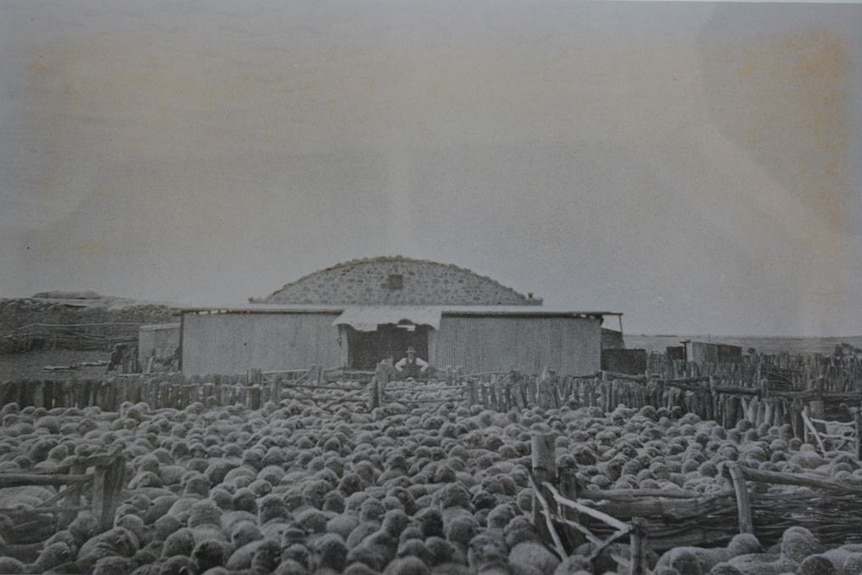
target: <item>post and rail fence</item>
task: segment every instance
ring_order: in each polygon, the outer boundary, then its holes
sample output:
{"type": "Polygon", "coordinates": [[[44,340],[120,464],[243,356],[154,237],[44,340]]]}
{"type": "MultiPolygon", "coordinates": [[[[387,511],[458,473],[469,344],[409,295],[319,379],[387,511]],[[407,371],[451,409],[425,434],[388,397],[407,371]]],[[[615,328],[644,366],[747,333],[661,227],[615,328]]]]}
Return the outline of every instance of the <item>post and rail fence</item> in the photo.
{"type": "Polygon", "coordinates": [[[89,511],[97,521],[101,532],[112,528],[116,509],[119,505],[125,481],[125,456],[120,446],[105,453],[88,456],[79,456],[50,472],[0,472],[0,489],[27,486],[51,486],[57,488],[57,493],[34,506],[15,506],[7,508],[0,508],[0,512],[14,520],[16,527],[14,533],[28,533],[40,526],[54,532],[68,526],[81,511],[89,511]]]}

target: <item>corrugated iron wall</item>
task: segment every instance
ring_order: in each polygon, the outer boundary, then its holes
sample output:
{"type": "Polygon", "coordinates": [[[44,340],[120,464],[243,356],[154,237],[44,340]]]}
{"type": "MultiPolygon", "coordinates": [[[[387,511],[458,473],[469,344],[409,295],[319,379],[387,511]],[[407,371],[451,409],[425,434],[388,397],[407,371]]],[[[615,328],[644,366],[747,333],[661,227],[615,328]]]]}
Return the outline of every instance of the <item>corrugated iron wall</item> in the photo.
{"type": "Polygon", "coordinates": [[[507,371],[514,369],[531,374],[539,373],[546,367],[556,370],[559,374],[576,375],[588,374],[601,369],[601,320],[596,318],[526,317],[498,317],[452,316],[444,315],[439,330],[429,342],[429,353],[431,364],[438,368],[462,366],[466,372],[507,371]]]}
{"type": "Polygon", "coordinates": [[[182,372],[187,375],[222,374],[239,374],[251,369],[272,370],[301,369],[316,365],[326,368],[342,365],[346,341],[340,338],[338,329],[332,324],[339,314],[287,314],[283,313],[225,314],[201,315],[189,313],[183,315],[182,372]]]}

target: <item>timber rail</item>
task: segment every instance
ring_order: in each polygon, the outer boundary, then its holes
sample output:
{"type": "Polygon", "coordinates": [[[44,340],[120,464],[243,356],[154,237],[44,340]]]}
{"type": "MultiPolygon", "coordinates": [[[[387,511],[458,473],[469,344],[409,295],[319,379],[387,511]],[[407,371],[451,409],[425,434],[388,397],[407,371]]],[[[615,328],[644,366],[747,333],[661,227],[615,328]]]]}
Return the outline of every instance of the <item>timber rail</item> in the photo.
{"type": "Polygon", "coordinates": [[[107,453],[85,457],[77,457],[51,472],[0,473],[0,489],[32,485],[57,487],[58,491],[55,495],[35,506],[5,508],[0,511],[16,521],[16,530],[26,531],[29,525],[45,521],[46,516],[51,516],[52,531],[64,528],[75,519],[80,511],[90,510],[96,519],[101,531],[109,529],[112,525],[124,484],[125,458],[121,447],[116,447],[107,453]],[[88,503],[81,504],[89,487],[88,503]]]}

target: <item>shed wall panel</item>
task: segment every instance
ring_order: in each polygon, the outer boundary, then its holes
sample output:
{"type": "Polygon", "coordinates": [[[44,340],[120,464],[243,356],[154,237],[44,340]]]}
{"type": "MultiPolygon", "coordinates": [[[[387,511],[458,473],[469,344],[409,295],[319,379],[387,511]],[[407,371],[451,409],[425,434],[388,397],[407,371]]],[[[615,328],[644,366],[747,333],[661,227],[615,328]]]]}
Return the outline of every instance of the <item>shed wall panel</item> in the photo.
{"type": "Polygon", "coordinates": [[[207,315],[187,314],[183,316],[182,371],[186,374],[233,374],[244,373],[250,369],[272,370],[301,369],[314,365],[329,367],[342,365],[343,355],[338,328],[332,324],[339,314],[314,314],[304,313],[290,314],[279,313],[275,314],[213,314],[207,315]]]}
{"type": "Polygon", "coordinates": [[[686,347],[687,361],[698,363],[737,363],[742,362],[742,348],[738,346],[700,342],[687,342],[686,347]]]}
{"type": "Polygon", "coordinates": [[[461,317],[444,315],[441,321],[440,330],[435,334],[433,346],[429,345],[429,356],[433,365],[439,368],[462,366],[465,371],[472,372],[517,370],[532,374],[539,373],[547,367],[555,370],[562,374],[586,374],[599,370],[601,366],[601,320],[592,318],[528,317],[461,317]]]}

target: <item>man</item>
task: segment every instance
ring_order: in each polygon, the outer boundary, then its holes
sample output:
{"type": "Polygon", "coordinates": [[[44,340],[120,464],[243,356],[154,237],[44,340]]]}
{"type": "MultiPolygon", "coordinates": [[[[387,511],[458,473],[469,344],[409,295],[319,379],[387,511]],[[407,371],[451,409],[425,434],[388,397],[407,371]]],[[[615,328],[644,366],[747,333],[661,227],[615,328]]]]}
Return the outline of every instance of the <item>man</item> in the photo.
{"type": "Polygon", "coordinates": [[[428,370],[429,364],[420,358],[416,357],[416,350],[411,346],[406,351],[407,355],[396,363],[395,367],[398,372],[406,378],[415,378],[424,373],[428,370]]]}

